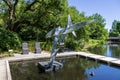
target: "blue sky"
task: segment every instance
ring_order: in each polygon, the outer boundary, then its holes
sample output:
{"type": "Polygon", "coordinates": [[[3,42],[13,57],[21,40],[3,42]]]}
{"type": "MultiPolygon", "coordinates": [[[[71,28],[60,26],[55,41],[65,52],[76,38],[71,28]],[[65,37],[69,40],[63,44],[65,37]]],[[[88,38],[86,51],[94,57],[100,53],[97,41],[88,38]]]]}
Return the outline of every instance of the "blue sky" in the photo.
{"type": "Polygon", "coordinates": [[[114,20],[120,20],[120,0],[68,0],[69,4],[69,6],[75,6],[77,10],[81,12],[85,12],[85,15],[88,16],[93,14],[98,13],[106,20],[106,24],[105,28],[109,30],[111,29],[112,23],[114,20]]]}

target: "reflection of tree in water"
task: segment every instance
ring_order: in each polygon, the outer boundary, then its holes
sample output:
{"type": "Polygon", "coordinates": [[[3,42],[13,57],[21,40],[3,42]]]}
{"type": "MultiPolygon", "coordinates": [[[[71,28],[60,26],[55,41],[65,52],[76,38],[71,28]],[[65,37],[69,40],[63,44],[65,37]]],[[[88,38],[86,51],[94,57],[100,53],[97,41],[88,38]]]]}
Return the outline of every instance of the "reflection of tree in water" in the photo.
{"type": "Polygon", "coordinates": [[[10,65],[12,77],[12,80],[49,80],[50,78],[50,74],[46,73],[45,75],[43,74],[40,75],[36,66],[34,62],[29,62],[31,63],[26,62],[28,63],[22,63],[12,64],[10,65]]]}
{"type": "Polygon", "coordinates": [[[95,54],[104,55],[107,49],[107,47],[105,47],[102,45],[96,45],[98,46],[93,46],[88,48],[88,52],[89,50],[90,52],[95,54]]]}
{"type": "Polygon", "coordinates": [[[87,69],[93,68],[91,67],[97,68],[99,65],[93,62],[78,58],[71,58],[73,59],[68,59],[66,60],[62,69],[55,72],[48,72],[40,74],[39,75],[38,70],[34,62],[26,63],[23,64],[23,63],[12,64],[10,65],[11,69],[12,76],[13,80],[78,80],[76,79],[83,80],[88,80],[87,74],[85,72],[86,68],[87,69]]]}
{"type": "Polygon", "coordinates": [[[111,53],[111,56],[116,58],[120,58],[120,45],[116,44],[113,44],[108,46],[111,53]]]}
{"type": "Polygon", "coordinates": [[[106,47],[102,46],[104,45],[99,45],[88,48],[88,50],[92,53],[96,54],[103,55],[107,54],[107,56],[115,57],[116,58],[120,58],[120,44],[109,44],[111,45],[106,45],[106,47]],[[108,52],[107,50],[108,48],[108,52]]]}
{"type": "Polygon", "coordinates": [[[83,80],[88,80],[87,74],[85,72],[86,68],[87,69],[93,68],[91,67],[97,68],[99,65],[93,62],[87,61],[85,59],[75,58],[77,59],[74,58],[69,60],[64,64],[64,67],[61,71],[56,74],[56,78],[58,78],[55,80],[78,80],[76,79],[83,80]]]}

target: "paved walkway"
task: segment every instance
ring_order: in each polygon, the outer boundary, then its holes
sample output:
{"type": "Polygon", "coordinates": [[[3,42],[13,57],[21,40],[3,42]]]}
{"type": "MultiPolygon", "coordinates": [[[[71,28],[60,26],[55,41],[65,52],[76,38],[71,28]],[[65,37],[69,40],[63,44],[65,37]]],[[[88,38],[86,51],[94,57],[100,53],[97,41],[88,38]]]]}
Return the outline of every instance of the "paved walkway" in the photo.
{"type": "Polygon", "coordinates": [[[0,80],[7,80],[7,70],[6,61],[4,60],[0,60],[0,80]]]}

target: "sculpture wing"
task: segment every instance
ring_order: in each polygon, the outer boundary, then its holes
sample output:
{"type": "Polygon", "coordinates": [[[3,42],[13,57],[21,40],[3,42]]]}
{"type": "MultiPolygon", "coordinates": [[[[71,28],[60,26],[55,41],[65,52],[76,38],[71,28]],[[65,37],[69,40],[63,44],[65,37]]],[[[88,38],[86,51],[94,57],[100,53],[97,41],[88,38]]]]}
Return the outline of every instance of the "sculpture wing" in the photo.
{"type": "MultiPolygon", "coordinates": [[[[69,28],[73,26],[70,15],[68,15],[68,22],[67,27],[63,30],[65,31],[61,33],[63,34],[61,37],[60,41],[61,43],[64,42],[66,36],[67,35],[62,33],[66,32],[67,28],[69,28]]],[[[72,31],[72,33],[76,38],[76,34],[75,31],[72,31]]]]}
{"type": "Polygon", "coordinates": [[[81,28],[82,27],[83,27],[87,24],[94,22],[94,20],[89,20],[84,22],[78,23],[66,29],[66,31],[62,34],[67,34],[77,30],[81,28]]]}
{"type": "Polygon", "coordinates": [[[49,38],[53,36],[55,32],[55,28],[53,29],[46,34],[46,38],[49,38]]]}
{"type": "MultiPolygon", "coordinates": [[[[73,26],[70,15],[68,15],[68,23],[67,28],[68,28],[73,26]]],[[[76,31],[72,31],[72,34],[76,37],[77,37],[76,33],[74,32],[76,31]]]]}
{"type": "Polygon", "coordinates": [[[71,19],[70,15],[68,15],[68,21],[67,28],[71,27],[73,25],[71,19]]]}

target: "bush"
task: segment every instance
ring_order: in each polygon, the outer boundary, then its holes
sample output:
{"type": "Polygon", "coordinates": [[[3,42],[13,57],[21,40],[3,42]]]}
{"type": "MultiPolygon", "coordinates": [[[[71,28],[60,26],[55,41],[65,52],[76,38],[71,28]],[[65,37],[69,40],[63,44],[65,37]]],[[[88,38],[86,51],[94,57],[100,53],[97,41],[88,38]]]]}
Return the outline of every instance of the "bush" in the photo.
{"type": "MultiPolygon", "coordinates": [[[[48,41],[44,42],[39,42],[40,44],[41,49],[47,51],[51,51],[52,49],[52,44],[53,46],[52,42],[48,41]]],[[[30,40],[32,41],[27,41],[28,42],[28,46],[30,51],[33,52],[35,51],[35,43],[38,41],[30,40]]],[[[26,42],[26,41],[22,41],[25,42],[26,42]]]]}
{"type": "Polygon", "coordinates": [[[0,50],[4,51],[7,50],[12,49],[16,49],[20,47],[21,46],[21,42],[17,34],[13,32],[3,29],[0,29],[0,50]]]}
{"type": "Polygon", "coordinates": [[[78,48],[78,43],[76,41],[72,40],[67,40],[65,44],[67,48],[72,49],[70,50],[75,50],[76,48],[77,46],[78,48]]]}
{"type": "Polygon", "coordinates": [[[41,46],[42,49],[47,51],[51,51],[52,49],[53,43],[49,41],[50,42],[40,42],[41,46]]]}

